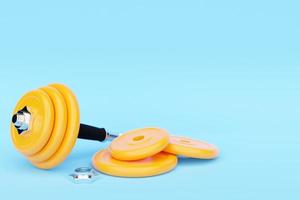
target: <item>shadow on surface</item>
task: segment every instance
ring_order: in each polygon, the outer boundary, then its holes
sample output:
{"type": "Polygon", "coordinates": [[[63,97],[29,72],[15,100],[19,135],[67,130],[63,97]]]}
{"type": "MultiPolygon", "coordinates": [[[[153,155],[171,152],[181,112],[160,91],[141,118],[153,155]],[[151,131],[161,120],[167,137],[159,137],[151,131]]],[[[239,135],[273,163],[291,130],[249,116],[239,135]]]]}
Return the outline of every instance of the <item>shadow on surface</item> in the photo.
{"type": "Polygon", "coordinates": [[[220,160],[220,158],[210,159],[198,159],[192,158],[182,157],[178,157],[178,164],[181,165],[185,166],[186,165],[197,165],[201,164],[202,165],[207,164],[211,164],[216,162],[220,160]]]}

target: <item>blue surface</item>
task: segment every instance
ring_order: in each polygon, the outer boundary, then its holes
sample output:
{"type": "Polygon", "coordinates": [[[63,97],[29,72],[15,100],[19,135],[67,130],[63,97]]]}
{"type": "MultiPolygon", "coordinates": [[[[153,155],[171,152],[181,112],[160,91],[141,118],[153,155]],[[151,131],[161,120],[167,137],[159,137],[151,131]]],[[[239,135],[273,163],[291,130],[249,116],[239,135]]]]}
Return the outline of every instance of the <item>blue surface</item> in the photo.
{"type": "Polygon", "coordinates": [[[299,199],[300,141],[299,131],[300,101],[300,18],[298,1],[148,1],[75,1],[51,1],[47,3],[39,1],[0,1],[0,122],[0,153],[0,190],[2,199],[52,199],[56,198],[75,199],[142,199],[146,200],[161,199],[228,199],[232,200],[251,199],[299,199]],[[45,171],[34,168],[14,149],[10,140],[9,129],[11,113],[20,96],[27,91],[53,82],[62,82],[70,86],[77,94],[81,107],[82,122],[105,127],[120,132],[144,126],[159,126],[168,129],[171,133],[206,140],[219,146],[221,153],[220,159],[212,161],[182,159],[175,170],[167,174],[149,178],[119,178],[103,175],[94,184],[74,185],[66,177],[76,167],[89,165],[92,154],[107,145],[95,142],[78,141],[70,157],[55,170],[45,171]]]}

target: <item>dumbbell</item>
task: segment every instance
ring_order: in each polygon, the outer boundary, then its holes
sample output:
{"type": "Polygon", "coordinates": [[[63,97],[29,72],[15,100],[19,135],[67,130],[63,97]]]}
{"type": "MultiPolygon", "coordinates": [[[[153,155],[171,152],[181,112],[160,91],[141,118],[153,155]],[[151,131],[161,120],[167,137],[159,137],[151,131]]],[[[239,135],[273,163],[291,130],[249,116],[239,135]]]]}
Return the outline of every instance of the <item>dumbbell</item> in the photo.
{"type": "MultiPolygon", "coordinates": [[[[218,149],[213,145],[188,138],[176,136],[170,136],[166,130],[159,128],[152,127],[133,130],[120,135],[108,132],[105,128],[100,128],[84,124],[80,124],[80,115],[78,103],[76,98],[72,91],[66,86],[62,84],[52,84],[26,93],[18,102],[13,112],[11,128],[11,135],[14,146],[34,165],[39,168],[48,169],[55,167],[64,161],[71,151],[77,138],[84,139],[101,141],[110,141],[114,140],[110,145],[107,151],[102,151],[96,154],[93,158],[93,164],[96,168],[111,174],[110,169],[115,169],[117,164],[123,175],[135,176],[138,169],[141,169],[141,165],[149,169],[149,164],[153,165],[153,174],[144,171],[144,175],[154,175],[165,170],[166,165],[170,171],[177,164],[177,158],[167,153],[196,158],[209,159],[217,157],[218,153],[218,149]],[[133,166],[127,162],[134,161],[139,167],[133,166]],[[144,161],[142,160],[148,157],[152,157],[151,161],[148,159],[144,161]],[[112,162],[106,163],[107,159],[112,162]],[[159,170],[156,169],[161,165],[159,170]],[[130,170],[133,172],[131,175],[130,170]],[[131,166],[129,170],[128,166],[131,166]],[[160,152],[163,151],[168,153],[160,152]]],[[[112,174],[121,174],[114,171],[112,174]]]]}
{"type": "Polygon", "coordinates": [[[77,138],[84,139],[102,141],[112,140],[118,136],[118,135],[109,132],[104,128],[100,128],[84,124],[80,124],[80,115],[79,106],[76,98],[72,91],[66,86],[62,84],[52,84],[26,93],[19,101],[16,106],[13,113],[11,127],[11,135],[13,143],[17,150],[24,154],[30,162],[38,168],[47,169],[53,168],[64,161],[71,151],[77,138]]]}

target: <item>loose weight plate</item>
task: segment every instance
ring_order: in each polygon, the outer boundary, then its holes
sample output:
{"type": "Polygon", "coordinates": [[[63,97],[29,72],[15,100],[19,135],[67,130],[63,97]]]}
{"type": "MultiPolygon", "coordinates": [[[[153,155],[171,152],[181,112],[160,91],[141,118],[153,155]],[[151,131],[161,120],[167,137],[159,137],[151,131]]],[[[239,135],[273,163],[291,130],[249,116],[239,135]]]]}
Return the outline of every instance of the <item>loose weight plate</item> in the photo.
{"type": "Polygon", "coordinates": [[[175,155],[163,152],[157,154],[147,158],[139,160],[133,161],[124,161],[118,160],[112,157],[108,150],[103,150],[98,152],[94,155],[92,159],[92,163],[95,169],[102,172],[113,176],[128,177],[144,177],[157,175],[165,173],[170,171],[177,166],[177,158],[175,155]]]}
{"type": "Polygon", "coordinates": [[[154,155],[161,151],[168,145],[169,141],[169,136],[168,132],[162,129],[158,128],[143,128],[134,130],[125,133],[113,140],[108,149],[113,157],[119,160],[126,160],[126,161],[143,159],[154,155]]]}
{"type": "Polygon", "coordinates": [[[215,146],[206,142],[192,139],[191,138],[176,136],[170,136],[170,140],[169,145],[163,150],[166,152],[182,156],[194,158],[206,159],[210,159],[215,158],[218,156],[219,152],[218,148],[215,146]]]}

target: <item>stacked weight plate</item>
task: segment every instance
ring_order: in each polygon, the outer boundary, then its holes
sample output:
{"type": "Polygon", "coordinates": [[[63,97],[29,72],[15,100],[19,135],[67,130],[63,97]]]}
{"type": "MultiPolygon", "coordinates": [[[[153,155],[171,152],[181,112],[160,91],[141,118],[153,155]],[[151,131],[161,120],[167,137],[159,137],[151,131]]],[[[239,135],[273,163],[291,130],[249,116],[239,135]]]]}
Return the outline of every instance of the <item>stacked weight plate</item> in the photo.
{"type": "MultiPolygon", "coordinates": [[[[39,168],[48,169],[55,167],[65,160],[71,151],[77,138],[79,130],[79,107],[75,96],[69,88],[61,84],[54,84],[34,90],[27,93],[20,99],[15,108],[13,113],[18,113],[25,110],[29,113],[31,117],[29,127],[25,132],[19,132],[13,124],[11,126],[11,135],[14,145],[31,163],[39,168]]],[[[17,116],[12,119],[17,121],[17,116]]]]}

